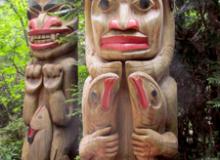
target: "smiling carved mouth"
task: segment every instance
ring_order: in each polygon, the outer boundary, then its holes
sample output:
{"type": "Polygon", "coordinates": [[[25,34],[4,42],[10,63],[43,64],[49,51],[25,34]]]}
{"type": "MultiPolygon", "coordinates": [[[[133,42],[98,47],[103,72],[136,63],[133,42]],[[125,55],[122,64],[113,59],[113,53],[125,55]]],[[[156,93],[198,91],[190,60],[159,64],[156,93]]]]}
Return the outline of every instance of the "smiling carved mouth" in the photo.
{"type": "Polygon", "coordinates": [[[34,50],[40,50],[52,48],[56,47],[60,44],[56,41],[60,38],[58,37],[63,37],[67,35],[73,31],[69,29],[38,29],[36,30],[32,30],[28,33],[29,37],[30,47],[34,50]]]}
{"type": "Polygon", "coordinates": [[[121,35],[123,36],[118,36],[102,37],[101,40],[101,48],[104,49],[108,50],[125,51],[129,51],[142,50],[147,49],[149,48],[148,39],[147,37],[135,36],[131,36],[121,35]]]}

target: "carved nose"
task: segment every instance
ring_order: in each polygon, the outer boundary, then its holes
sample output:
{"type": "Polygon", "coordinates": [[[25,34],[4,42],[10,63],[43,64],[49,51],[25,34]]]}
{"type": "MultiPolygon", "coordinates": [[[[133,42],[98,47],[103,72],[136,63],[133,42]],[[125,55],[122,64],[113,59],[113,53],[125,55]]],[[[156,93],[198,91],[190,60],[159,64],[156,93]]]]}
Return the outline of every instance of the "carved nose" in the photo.
{"type": "Polygon", "coordinates": [[[127,30],[131,29],[135,30],[139,30],[139,24],[137,20],[133,19],[129,19],[127,23],[125,24],[120,24],[120,22],[118,20],[114,19],[110,21],[109,25],[109,29],[112,30],[127,30]]]}
{"type": "Polygon", "coordinates": [[[62,24],[61,20],[57,17],[54,17],[49,16],[45,17],[42,21],[41,18],[37,17],[39,18],[35,18],[29,21],[29,30],[44,29],[48,29],[52,27],[58,27],[62,26],[62,24]]]}
{"type": "Polygon", "coordinates": [[[61,20],[57,17],[47,17],[47,18],[43,26],[44,29],[48,29],[52,27],[58,27],[62,26],[62,24],[61,20]]]}

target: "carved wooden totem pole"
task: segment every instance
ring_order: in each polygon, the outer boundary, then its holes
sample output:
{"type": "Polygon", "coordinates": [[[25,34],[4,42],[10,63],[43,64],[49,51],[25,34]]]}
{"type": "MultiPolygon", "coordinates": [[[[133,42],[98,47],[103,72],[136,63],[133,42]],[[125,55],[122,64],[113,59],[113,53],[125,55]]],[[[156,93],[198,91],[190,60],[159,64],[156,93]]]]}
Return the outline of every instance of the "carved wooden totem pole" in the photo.
{"type": "Polygon", "coordinates": [[[77,84],[77,68],[76,64],[77,54],[77,45],[76,41],[68,41],[71,37],[76,36],[77,24],[77,18],[71,18],[71,15],[74,10],[73,0],[28,0],[29,8],[28,12],[29,20],[29,29],[28,33],[30,46],[32,55],[32,61],[27,66],[25,74],[25,92],[23,114],[23,118],[25,123],[29,128],[23,147],[22,160],[71,160],[76,153],[77,149],[77,137],[79,125],[79,121],[77,117],[73,117],[73,111],[78,107],[74,104],[66,103],[67,99],[71,98],[70,89],[74,84],[77,84]]]}
{"type": "Polygon", "coordinates": [[[85,82],[83,94],[83,138],[80,144],[80,155],[82,160],[147,160],[172,158],[177,152],[178,147],[177,132],[177,88],[175,80],[169,76],[169,67],[173,56],[174,44],[174,18],[172,10],[172,2],[169,0],[85,0],[86,30],[86,41],[87,45],[86,56],[87,65],[90,75],[85,82]]]}

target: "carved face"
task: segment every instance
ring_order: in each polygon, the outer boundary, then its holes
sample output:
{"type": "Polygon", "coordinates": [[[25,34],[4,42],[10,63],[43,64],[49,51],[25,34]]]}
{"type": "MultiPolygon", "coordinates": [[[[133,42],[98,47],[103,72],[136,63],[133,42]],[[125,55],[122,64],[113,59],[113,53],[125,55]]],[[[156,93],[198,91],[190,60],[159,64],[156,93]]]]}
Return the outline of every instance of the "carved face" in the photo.
{"type": "Polygon", "coordinates": [[[91,34],[93,38],[94,44],[94,49],[97,54],[101,57],[107,60],[112,60],[119,59],[117,60],[138,59],[148,59],[154,57],[159,51],[161,43],[161,35],[163,27],[163,4],[162,0],[92,0],[91,7],[91,34]]]}
{"type": "Polygon", "coordinates": [[[62,54],[67,53],[71,50],[72,46],[76,43],[67,41],[67,39],[74,35],[74,30],[76,30],[77,20],[72,16],[74,11],[73,0],[29,0],[29,8],[28,12],[29,24],[29,29],[28,33],[29,37],[29,42],[33,55],[41,59],[46,59],[51,57],[55,57],[62,54]]]}

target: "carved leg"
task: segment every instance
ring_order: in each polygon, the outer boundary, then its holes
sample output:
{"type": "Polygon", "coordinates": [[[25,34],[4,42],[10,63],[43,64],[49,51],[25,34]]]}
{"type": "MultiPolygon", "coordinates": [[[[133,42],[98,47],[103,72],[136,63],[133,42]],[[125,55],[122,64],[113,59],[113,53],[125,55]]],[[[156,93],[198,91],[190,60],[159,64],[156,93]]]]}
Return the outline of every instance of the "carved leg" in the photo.
{"type": "Polygon", "coordinates": [[[47,90],[49,94],[49,105],[52,121],[54,125],[53,128],[53,138],[51,151],[50,158],[52,160],[59,160],[63,159],[63,157],[70,153],[73,148],[74,144],[76,140],[78,127],[79,124],[76,122],[76,118],[72,116],[73,108],[74,108],[72,104],[67,104],[66,101],[67,100],[64,89],[63,88],[63,81],[64,71],[61,65],[57,64],[48,64],[43,67],[44,79],[44,86],[47,90]]]}
{"type": "Polygon", "coordinates": [[[107,73],[97,77],[93,81],[90,77],[87,80],[84,87],[83,100],[83,120],[84,126],[83,130],[84,134],[84,137],[81,142],[80,147],[80,155],[82,160],[88,160],[92,159],[99,160],[104,160],[102,159],[109,160],[114,159],[117,153],[118,149],[118,135],[116,130],[117,122],[116,124],[117,101],[117,94],[119,87],[119,77],[115,74],[111,73],[107,73]]]}
{"type": "Polygon", "coordinates": [[[78,125],[74,120],[66,127],[62,127],[54,126],[53,131],[53,138],[51,150],[50,156],[50,160],[68,160],[74,157],[70,157],[70,152],[75,149],[71,147],[76,146],[75,143],[77,143],[77,139],[79,131],[78,130],[78,125]],[[63,158],[66,157],[65,159],[63,158]]]}
{"type": "Polygon", "coordinates": [[[29,144],[27,140],[27,137],[25,137],[24,143],[22,149],[22,160],[29,160],[28,156],[30,152],[29,149],[30,149],[29,144]]]}
{"type": "Polygon", "coordinates": [[[165,122],[167,114],[166,103],[165,99],[161,90],[157,83],[153,79],[152,77],[145,73],[141,72],[136,72],[128,76],[128,81],[130,96],[131,101],[132,105],[133,118],[134,132],[132,136],[133,140],[132,140],[134,152],[138,160],[153,159],[157,156],[161,154],[162,138],[163,137],[159,134],[165,132],[165,122]]]}
{"type": "Polygon", "coordinates": [[[23,114],[23,118],[26,125],[29,125],[32,118],[37,108],[38,104],[38,94],[40,87],[41,89],[42,83],[42,75],[41,66],[39,65],[30,65],[26,67],[25,76],[25,88],[26,86],[25,93],[24,101],[23,114]]]}
{"type": "Polygon", "coordinates": [[[163,156],[168,157],[176,156],[174,155],[177,154],[178,150],[178,141],[177,136],[178,138],[177,117],[177,85],[175,80],[171,77],[166,77],[162,82],[160,86],[161,86],[162,92],[164,93],[167,103],[168,117],[166,124],[166,131],[168,132],[164,133],[164,135],[165,145],[165,149],[163,152],[163,156]]]}

